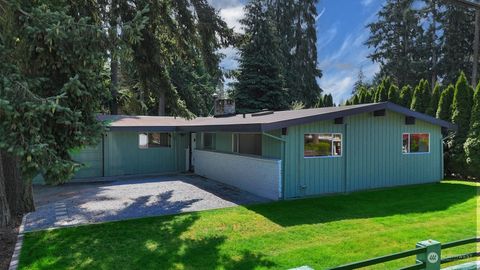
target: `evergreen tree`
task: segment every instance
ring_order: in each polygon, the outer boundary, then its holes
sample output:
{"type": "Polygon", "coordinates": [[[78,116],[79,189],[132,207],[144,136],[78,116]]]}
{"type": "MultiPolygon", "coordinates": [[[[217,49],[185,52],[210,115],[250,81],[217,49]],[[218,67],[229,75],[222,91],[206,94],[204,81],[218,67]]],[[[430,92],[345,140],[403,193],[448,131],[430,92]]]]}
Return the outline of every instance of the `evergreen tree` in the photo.
{"type": "Polygon", "coordinates": [[[399,100],[398,86],[392,84],[389,89],[388,92],[388,101],[398,104],[399,100]]]}
{"type": "Polygon", "coordinates": [[[447,121],[451,121],[452,109],[453,98],[455,90],[455,88],[451,83],[448,87],[443,90],[440,96],[438,107],[436,114],[436,118],[438,118],[447,121]]]}
{"type": "Polygon", "coordinates": [[[354,94],[351,104],[353,105],[360,104],[359,96],[357,93],[355,96],[354,94]]]}
{"type": "Polygon", "coordinates": [[[277,35],[279,39],[281,54],[279,57],[289,95],[289,102],[297,101],[301,101],[308,107],[314,106],[316,101],[322,92],[322,90],[317,83],[317,79],[321,78],[323,72],[318,68],[317,55],[317,41],[315,21],[317,14],[316,5],[319,0],[307,0],[303,1],[287,0],[275,0],[268,6],[275,16],[277,35]]]}
{"type": "Polygon", "coordinates": [[[420,19],[419,12],[412,8],[414,0],[406,0],[402,1],[394,0],[387,0],[380,11],[377,14],[378,20],[368,25],[370,32],[370,36],[366,42],[367,47],[373,47],[374,51],[368,56],[371,60],[380,64],[380,76],[390,76],[398,85],[413,84],[417,82],[424,77],[427,69],[427,65],[420,62],[420,58],[423,52],[418,50],[416,43],[423,34],[423,29],[420,23],[420,19]]]}
{"type": "Polygon", "coordinates": [[[408,85],[406,85],[402,87],[399,97],[399,105],[404,106],[402,107],[410,108],[412,97],[412,91],[410,86],[408,85]]]}
{"type": "Polygon", "coordinates": [[[374,102],[374,98],[373,96],[374,92],[374,88],[372,87],[368,89],[365,93],[364,103],[370,103],[374,102]]]}
{"type": "Polygon", "coordinates": [[[375,95],[375,101],[373,102],[383,102],[388,101],[388,92],[392,84],[391,83],[390,77],[385,77],[378,86],[375,95]]]}
{"type": "Polygon", "coordinates": [[[437,112],[440,98],[441,90],[440,84],[436,83],[431,96],[429,106],[426,112],[427,114],[432,116],[435,117],[437,112]]]}
{"type": "Polygon", "coordinates": [[[333,100],[333,96],[331,94],[328,94],[324,95],[324,98],[323,103],[324,107],[333,107],[334,105],[333,100]]]}
{"type": "Polygon", "coordinates": [[[439,73],[438,70],[438,60],[440,56],[442,46],[440,36],[441,25],[439,24],[443,15],[444,6],[442,0],[422,0],[423,4],[418,11],[422,21],[424,30],[416,41],[416,48],[418,52],[419,58],[415,64],[420,68],[426,68],[424,75],[424,79],[430,80],[430,85],[435,85],[437,81],[439,73]]]}
{"type": "Polygon", "coordinates": [[[428,81],[424,79],[423,78],[415,88],[413,95],[410,109],[411,109],[418,112],[425,113],[429,106],[430,100],[430,90],[428,81]]]}
{"type": "Polygon", "coordinates": [[[363,68],[361,66],[360,68],[357,75],[357,80],[354,84],[353,88],[352,95],[358,93],[361,89],[366,87],[366,83],[365,80],[366,80],[365,76],[363,72],[363,68]]]}
{"type": "Polygon", "coordinates": [[[468,137],[464,145],[464,149],[467,163],[470,174],[480,180],[480,84],[478,84],[474,96],[473,105],[471,114],[470,127],[468,137]]]}
{"type": "MultiPolygon", "coordinates": [[[[97,143],[103,130],[94,115],[100,111],[109,91],[106,85],[102,83],[105,79],[103,70],[106,62],[106,53],[104,49],[105,34],[97,9],[80,8],[75,5],[57,5],[55,1],[29,2],[21,2],[12,1],[1,8],[0,33],[0,146],[3,169],[15,171],[19,169],[22,173],[14,173],[17,179],[7,182],[23,188],[10,195],[20,199],[15,201],[24,204],[18,207],[22,213],[34,210],[32,187],[32,179],[37,173],[42,173],[47,183],[53,184],[62,183],[68,180],[80,166],[71,159],[69,150],[97,143]],[[24,14],[20,17],[13,17],[14,14],[24,14]]],[[[6,214],[0,212],[0,221],[6,214]]]]}
{"type": "Polygon", "coordinates": [[[472,71],[472,63],[474,32],[474,11],[456,3],[452,2],[445,2],[445,10],[442,15],[441,20],[443,35],[441,39],[442,46],[441,57],[439,60],[439,71],[442,75],[443,79],[446,83],[454,83],[462,70],[466,74],[470,75],[472,71]]]}
{"type": "Polygon", "coordinates": [[[457,125],[458,129],[452,138],[451,165],[450,167],[456,172],[462,174],[466,171],[465,155],[463,146],[467,138],[470,126],[470,121],[472,105],[472,90],[467,81],[463,71],[456,82],[452,106],[452,122],[457,125]]]}
{"type": "Polygon", "coordinates": [[[275,34],[275,29],[265,0],[255,0],[248,3],[245,8],[245,18],[241,21],[244,27],[246,38],[245,44],[240,49],[240,53],[241,57],[239,61],[240,65],[238,79],[234,94],[238,111],[246,111],[266,109],[277,110],[285,109],[288,107],[287,98],[287,94],[284,88],[284,83],[282,75],[282,70],[278,60],[280,55],[278,40],[275,34]]]}

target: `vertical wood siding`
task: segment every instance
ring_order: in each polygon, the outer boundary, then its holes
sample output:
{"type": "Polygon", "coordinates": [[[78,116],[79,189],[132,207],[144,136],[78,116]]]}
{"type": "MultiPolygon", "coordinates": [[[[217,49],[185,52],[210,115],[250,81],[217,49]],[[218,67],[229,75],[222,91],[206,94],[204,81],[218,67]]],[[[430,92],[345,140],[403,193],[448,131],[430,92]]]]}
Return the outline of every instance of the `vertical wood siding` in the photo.
{"type": "MultiPolygon", "coordinates": [[[[306,196],[318,194],[342,192],[343,188],[344,161],[345,153],[340,157],[304,158],[304,133],[344,133],[344,125],[336,125],[332,121],[323,121],[297,126],[289,127],[286,138],[285,163],[285,198],[306,196]]],[[[343,141],[346,136],[342,136],[343,141]]]]}
{"type": "Polygon", "coordinates": [[[138,148],[138,132],[109,132],[105,139],[106,143],[105,148],[105,176],[129,175],[134,174],[146,174],[176,172],[184,170],[185,158],[185,153],[184,149],[188,142],[188,136],[181,136],[177,133],[172,133],[171,147],[165,147],[142,149],[138,148]]]}
{"type": "Polygon", "coordinates": [[[84,178],[97,177],[101,177],[103,173],[102,146],[101,141],[98,145],[94,146],[86,147],[82,149],[71,154],[71,158],[75,161],[85,165],[75,174],[75,178],[84,178]]]}
{"type": "Polygon", "coordinates": [[[335,125],[332,120],[291,127],[288,129],[285,159],[285,197],[288,198],[331,193],[346,192],[374,188],[432,182],[442,180],[442,138],[441,127],[417,120],[415,125],[405,125],[405,116],[388,110],[385,117],[374,117],[372,113],[367,113],[351,116],[344,119],[345,124],[335,125]],[[342,133],[342,143],[343,149],[342,157],[322,158],[303,158],[304,133],[325,133],[336,132],[342,133]],[[402,133],[430,133],[430,154],[402,154],[402,133]]]}

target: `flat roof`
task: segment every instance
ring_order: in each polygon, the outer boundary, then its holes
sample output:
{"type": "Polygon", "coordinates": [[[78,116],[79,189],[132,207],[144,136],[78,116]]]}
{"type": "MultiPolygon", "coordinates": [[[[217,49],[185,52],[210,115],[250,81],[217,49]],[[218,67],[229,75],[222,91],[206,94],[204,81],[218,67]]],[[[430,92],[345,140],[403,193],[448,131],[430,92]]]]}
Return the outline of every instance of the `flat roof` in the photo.
{"type": "Polygon", "coordinates": [[[222,117],[199,117],[189,120],[178,117],[154,116],[101,115],[97,116],[100,121],[105,121],[109,129],[113,131],[117,130],[134,131],[219,131],[242,132],[263,132],[317,121],[333,119],[363,113],[371,112],[379,110],[389,110],[446,128],[451,129],[456,129],[456,126],[449,122],[421,113],[416,112],[406,108],[390,102],[381,102],[346,106],[317,108],[297,110],[277,111],[270,113],[237,114],[237,115],[222,117]]]}

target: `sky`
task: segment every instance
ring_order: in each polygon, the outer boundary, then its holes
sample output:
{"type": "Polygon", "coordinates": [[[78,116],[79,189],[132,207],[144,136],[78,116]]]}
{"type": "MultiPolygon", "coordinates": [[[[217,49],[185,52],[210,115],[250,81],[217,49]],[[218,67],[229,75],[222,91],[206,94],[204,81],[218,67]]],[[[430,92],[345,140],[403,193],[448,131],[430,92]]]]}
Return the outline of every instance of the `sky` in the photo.
{"type": "MultiPolygon", "coordinates": [[[[337,104],[349,98],[360,68],[362,69],[367,79],[371,79],[379,69],[378,64],[371,62],[367,57],[371,50],[363,44],[368,37],[369,33],[365,26],[376,19],[376,15],[382,4],[383,0],[320,0],[317,6],[318,15],[316,19],[318,59],[319,67],[322,71],[323,75],[319,82],[320,87],[327,93],[331,93],[337,104]]],[[[245,0],[208,0],[214,7],[220,10],[220,14],[230,27],[234,27],[235,31],[242,32],[239,20],[243,17],[245,0]]],[[[234,69],[238,67],[238,57],[236,49],[230,47],[221,50],[226,56],[220,66],[225,69],[234,69]]]]}

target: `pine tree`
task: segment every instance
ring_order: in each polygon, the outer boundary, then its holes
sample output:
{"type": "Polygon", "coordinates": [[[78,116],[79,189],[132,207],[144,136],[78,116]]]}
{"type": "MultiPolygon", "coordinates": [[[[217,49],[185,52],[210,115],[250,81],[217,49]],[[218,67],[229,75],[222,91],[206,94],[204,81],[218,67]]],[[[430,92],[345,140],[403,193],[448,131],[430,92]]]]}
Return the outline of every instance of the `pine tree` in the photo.
{"type": "Polygon", "coordinates": [[[422,79],[419,83],[415,88],[413,95],[410,109],[411,109],[418,112],[425,113],[428,108],[430,100],[430,91],[429,84],[427,80],[422,79]]]}
{"type": "Polygon", "coordinates": [[[399,105],[409,108],[410,108],[411,104],[412,96],[412,90],[410,86],[408,85],[406,85],[402,87],[399,97],[399,105]]]}
{"type": "Polygon", "coordinates": [[[359,96],[357,93],[355,96],[354,94],[351,104],[353,105],[360,104],[359,96]]]}
{"type": "Polygon", "coordinates": [[[470,174],[480,180],[480,82],[477,86],[474,97],[472,110],[470,124],[470,128],[467,139],[464,145],[464,149],[466,158],[466,162],[468,166],[468,170],[470,174]]]}
{"type": "Polygon", "coordinates": [[[417,42],[423,33],[423,29],[420,23],[420,17],[417,10],[412,8],[414,0],[406,0],[402,1],[394,0],[387,0],[380,11],[377,14],[378,20],[372,23],[367,26],[370,31],[370,36],[366,42],[367,45],[375,50],[368,56],[371,60],[380,64],[380,76],[391,76],[393,80],[399,85],[414,84],[424,77],[428,66],[420,61],[423,51],[419,51],[417,47],[417,42]]]}
{"type": "Polygon", "coordinates": [[[438,107],[436,114],[436,118],[443,119],[441,120],[450,121],[451,119],[452,111],[453,95],[454,97],[455,88],[451,83],[448,87],[443,90],[440,96],[438,107]]]}
{"type": "Polygon", "coordinates": [[[287,94],[284,88],[284,83],[282,75],[282,70],[279,61],[279,46],[271,16],[264,0],[255,0],[250,2],[245,8],[245,18],[241,21],[244,27],[246,38],[246,42],[240,49],[240,53],[241,57],[239,61],[240,65],[238,79],[234,94],[238,111],[248,111],[265,109],[278,110],[286,109],[288,107],[287,98],[287,94]]]}
{"type": "Polygon", "coordinates": [[[426,112],[427,114],[435,117],[438,109],[439,99],[440,101],[441,88],[439,84],[437,83],[434,88],[431,96],[429,106],[426,112]]]}
{"type": "Polygon", "coordinates": [[[467,138],[470,126],[470,121],[472,105],[472,90],[467,81],[466,77],[462,72],[459,77],[455,86],[455,89],[452,106],[452,122],[457,125],[458,129],[452,138],[451,164],[450,166],[453,170],[455,172],[462,174],[466,171],[466,167],[464,149],[464,144],[467,138]]]}

